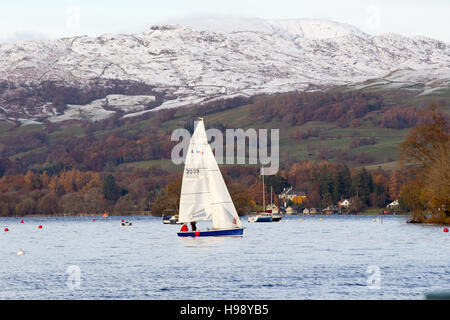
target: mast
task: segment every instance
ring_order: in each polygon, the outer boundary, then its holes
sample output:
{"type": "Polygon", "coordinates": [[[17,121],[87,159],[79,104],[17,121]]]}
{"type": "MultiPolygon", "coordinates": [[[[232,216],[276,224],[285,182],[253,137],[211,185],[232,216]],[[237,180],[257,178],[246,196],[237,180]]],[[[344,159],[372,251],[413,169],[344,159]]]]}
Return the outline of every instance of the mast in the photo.
{"type": "Polygon", "coordinates": [[[262,167],[262,174],[263,190],[263,212],[267,211],[265,209],[265,197],[264,182],[264,167],[262,167]]]}
{"type": "Polygon", "coordinates": [[[271,208],[272,210],[273,202],[273,191],[272,193],[273,188],[271,184],[271,208]]]}

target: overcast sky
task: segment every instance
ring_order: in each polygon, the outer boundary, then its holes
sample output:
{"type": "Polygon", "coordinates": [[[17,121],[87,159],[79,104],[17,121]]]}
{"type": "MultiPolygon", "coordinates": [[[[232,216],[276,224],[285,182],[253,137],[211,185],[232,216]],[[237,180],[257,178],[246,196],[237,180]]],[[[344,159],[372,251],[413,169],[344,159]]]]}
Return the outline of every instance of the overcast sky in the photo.
{"type": "Polygon", "coordinates": [[[353,25],[365,32],[373,35],[390,32],[406,35],[419,35],[426,36],[450,43],[450,0],[307,0],[219,0],[90,0],[16,0],[7,2],[3,0],[0,6],[0,41],[15,41],[54,38],[78,35],[98,36],[105,33],[131,33],[140,32],[155,24],[175,22],[187,18],[218,16],[251,17],[274,19],[303,18],[311,18],[328,19],[353,25]]]}

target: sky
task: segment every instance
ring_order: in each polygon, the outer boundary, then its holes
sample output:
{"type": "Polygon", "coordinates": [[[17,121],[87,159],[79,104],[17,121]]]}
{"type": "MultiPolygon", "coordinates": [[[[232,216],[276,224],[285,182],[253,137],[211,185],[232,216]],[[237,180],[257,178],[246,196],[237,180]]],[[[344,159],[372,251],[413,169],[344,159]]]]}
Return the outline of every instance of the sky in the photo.
{"type": "Polygon", "coordinates": [[[365,32],[374,35],[391,32],[409,36],[426,36],[450,43],[450,0],[307,0],[219,0],[50,0],[16,0],[0,3],[0,42],[10,42],[26,40],[49,39],[82,35],[97,36],[107,33],[136,33],[141,32],[156,24],[167,23],[176,23],[185,19],[212,17],[233,17],[275,19],[309,18],[316,19],[327,19],[353,25],[365,32]]]}

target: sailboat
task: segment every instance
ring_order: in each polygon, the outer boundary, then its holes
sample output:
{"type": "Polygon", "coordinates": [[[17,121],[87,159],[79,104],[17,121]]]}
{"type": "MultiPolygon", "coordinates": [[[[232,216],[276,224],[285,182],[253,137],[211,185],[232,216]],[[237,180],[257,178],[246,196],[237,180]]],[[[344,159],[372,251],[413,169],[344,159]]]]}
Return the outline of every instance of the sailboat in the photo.
{"type": "Polygon", "coordinates": [[[213,225],[212,229],[189,231],[181,231],[177,233],[179,237],[216,236],[239,236],[243,235],[243,227],[222,176],[207,138],[203,118],[196,122],[194,133],[192,137],[187,151],[181,189],[179,216],[179,222],[184,223],[195,222],[207,220],[211,220],[213,225]]]}
{"type": "MultiPolygon", "coordinates": [[[[262,174],[262,187],[263,207],[263,211],[259,212],[256,213],[258,214],[254,216],[250,216],[248,219],[249,222],[272,222],[272,216],[267,214],[265,203],[265,199],[264,180],[264,174],[262,174]]],[[[261,168],[262,172],[264,169],[265,168],[261,168]]]]}
{"type": "MultiPolygon", "coordinates": [[[[273,207],[274,207],[272,202],[273,196],[272,185],[271,188],[271,208],[272,220],[273,222],[277,222],[281,221],[282,217],[282,215],[277,213],[280,212],[279,211],[278,202],[277,200],[276,203],[277,214],[273,212],[273,207]]],[[[274,199],[276,200],[276,198],[274,199]]]]}
{"type": "MultiPolygon", "coordinates": [[[[264,174],[262,174],[262,184],[263,206],[263,211],[259,211],[258,210],[257,215],[251,216],[248,219],[249,222],[277,222],[281,220],[282,216],[278,214],[279,215],[275,215],[272,210],[273,206],[272,200],[273,196],[272,187],[271,185],[271,203],[270,210],[266,209],[265,201],[264,178],[264,174]]],[[[264,172],[264,166],[261,171],[264,172]]]]}

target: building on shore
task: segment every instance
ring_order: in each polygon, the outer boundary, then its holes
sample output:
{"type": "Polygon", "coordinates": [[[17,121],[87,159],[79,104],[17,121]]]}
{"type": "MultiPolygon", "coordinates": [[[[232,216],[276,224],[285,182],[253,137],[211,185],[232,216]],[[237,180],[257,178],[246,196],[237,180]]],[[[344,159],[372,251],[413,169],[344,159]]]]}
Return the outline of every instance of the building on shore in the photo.
{"type": "Polygon", "coordinates": [[[345,199],[343,200],[338,202],[337,206],[340,207],[348,208],[350,205],[350,201],[349,199],[345,199]]]}
{"type": "Polygon", "coordinates": [[[288,202],[290,201],[296,204],[300,204],[306,201],[307,197],[305,192],[301,191],[297,191],[295,190],[291,187],[287,188],[284,188],[282,192],[278,195],[278,198],[284,203],[284,207],[286,207],[288,202]]]}
{"type": "Polygon", "coordinates": [[[386,207],[389,209],[394,209],[399,207],[399,201],[397,200],[392,201],[394,202],[389,203],[386,207]]]}
{"type": "Polygon", "coordinates": [[[303,215],[310,215],[319,214],[323,211],[319,208],[306,208],[302,211],[303,215]]]}

